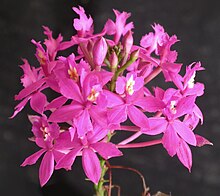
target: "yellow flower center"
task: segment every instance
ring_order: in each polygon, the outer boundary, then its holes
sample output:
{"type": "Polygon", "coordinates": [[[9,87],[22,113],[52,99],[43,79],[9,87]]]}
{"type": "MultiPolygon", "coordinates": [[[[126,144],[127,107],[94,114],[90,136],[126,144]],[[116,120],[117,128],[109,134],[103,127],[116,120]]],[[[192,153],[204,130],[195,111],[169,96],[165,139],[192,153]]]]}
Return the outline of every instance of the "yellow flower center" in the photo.
{"type": "Polygon", "coordinates": [[[45,65],[47,60],[45,54],[43,53],[44,52],[39,49],[37,49],[37,56],[39,61],[41,65],[45,65]]]}
{"type": "Polygon", "coordinates": [[[96,101],[97,97],[99,96],[99,92],[98,92],[93,88],[92,88],[90,93],[87,98],[87,100],[91,101],[92,102],[96,101]]]}
{"type": "Polygon", "coordinates": [[[69,73],[70,78],[77,82],[78,80],[79,75],[78,74],[76,68],[71,66],[68,70],[68,75],[69,73]]]}

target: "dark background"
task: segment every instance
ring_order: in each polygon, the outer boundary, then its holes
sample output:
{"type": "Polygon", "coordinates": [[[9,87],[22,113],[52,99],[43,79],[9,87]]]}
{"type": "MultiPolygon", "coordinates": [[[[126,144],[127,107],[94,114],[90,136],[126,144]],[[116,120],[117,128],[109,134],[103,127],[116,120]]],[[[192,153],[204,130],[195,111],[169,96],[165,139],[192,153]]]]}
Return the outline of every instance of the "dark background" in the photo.
{"type": "MultiPolygon", "coordinates": [[[[76,161],[71,172],[61,170],[55,172],[52,178],[44,188],[40,189],[38,178],[39,161],[35,166],[23,168],[19,166],[26,157],[38,149],[26,139],[31,136],[29,123],[26,116],[30,110],[26,109],[13,120],[7,118],[12,114],[15,103],[12,98],[21,88],[19,77],[23,74],[18,66],[21,62],[20,57],[28,58],[31,63],[35,64],[34,54],[35,48],[29,41],[33,38],[37,40],[43,40],[41,25],[48,25],[56,35],[60,32],[67,40],[73,33],[72,20],[75,16],[71,9],[71,6],[80,4],[84,6],[88,14],[91,14],[95,22],[96,30],[100,31],[108,17],[114,19],[113,8],[133,13],[131,19],[135,24],[135,42],[138,43],[142,35],[151,31],[150,25],[156,22],[164,26],[169,35],[176,34],[181,41],[174,46],[179,53],[178,61],[187,65],[194,61],[201,61],[206,70],[198,75],[196,79],[205,83],[206,87],[206,94],[198,100],[198,104],[204,113],[205,119],[204,125],[197,128],[197,132],[214,142],[214,147],[193,148],[193,163],[192,174],[187,171],[176,158],[170,158],[161,145],[150,148],[126,150],[123,157],[113,160],[114,163],[136,168],[142,172],[153,192],[160,191],[167,193],[171,192],[173,196],[220,196],[220,120],[220,109],[219,105],[220,93],[220,8],[218,1],[206,0],[126,0],[67,1],[55,0],[0,0],[0,104],[0,196],[53,196],[57,195],[68,196],[92,195],[93,188],[90,182],[85,182],[80,158],[76,161]]],[[[133,196],[140,195],[141,189],[141,181],[136,175],[128,171],[118,171],[113,173],[114,183],[120,185],[124,196],[133,196]]]]}

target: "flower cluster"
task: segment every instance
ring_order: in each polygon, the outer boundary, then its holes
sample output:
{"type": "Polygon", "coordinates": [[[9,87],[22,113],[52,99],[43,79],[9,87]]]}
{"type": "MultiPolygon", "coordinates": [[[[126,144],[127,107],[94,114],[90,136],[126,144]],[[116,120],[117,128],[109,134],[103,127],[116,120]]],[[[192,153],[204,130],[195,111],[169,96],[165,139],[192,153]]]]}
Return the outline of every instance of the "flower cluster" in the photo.
{"type": "Polygon", "coordinates": [[[82,163],[85,174],[95,185],[99,182],[101,174],[100,158],[104,160],[122,155],[120,148],[144,147],[162,143],[163,146],[171,156],[177,155],[182,164],[190,170],[192,165],[192,155],[189,146],[200,146],[211,143],[201,136],[194,133],[196,126],[203,121],[203,115],[195,102],[198,96],[203,95],[204,85],[195,81],[196,73],[204,69],[199,62],[187,66],[184,75],[180,75],[182,64],[176,62],[178,53],[170,48],[179,40],[175,35],[169,36],[161,25],[157,24],[152,25],[153,31],[143,36],[138,46],[133,43],[133,31],[134,26],[132,22],[127,23],[130,13],[113,10],[116,17],[114,21],[109,19],[100,33],[94,33],[93,26],[93,18],[87,16],[83,8],[74,7],[73,11],[80,16],[73,21],[73,26],[77,33],[68,41],[64,41],[61,35],[54,39],[50,28],[43,26],[46,38],[43,43],[31,40],[36,47],[35,55],[39,63],[38,67],[31,66],[27,60],[23,59],[24,63],[21,67],[24,73],[21,79],[24,88],[14,98],[20,102],[15,108],[13,118],[30,102],[30,106],[36,114],[28,116],[32,126],[33,136],[31,140],[41,149],[24,160],[22,166],[35,164],[38,159],[43,156],[39,170],[39,177],[41,186],[45,185],[50,178],[54,170],[63,168],[70,171],[76,157],[82,156],[82,163]],[[149,82],[161,73],[163,74],[164,82],[174,83],[171,88],[150,87],[149,82]],[[119,143],[110,142],[112,135],[122,131],[132,131],[133,135],[119,143]],[[130,143],[143,134],[152,135],[159,135],[162,139],[138,143],[130,143]],[[55,91],[56,99],[48,100],[45,89],[55,91]],[[58,53],[70,48],[77,51],[67,56],[62,56],[58,53]],[[130,126],[125,125],[126,120],[130,122],[130,126]]]}

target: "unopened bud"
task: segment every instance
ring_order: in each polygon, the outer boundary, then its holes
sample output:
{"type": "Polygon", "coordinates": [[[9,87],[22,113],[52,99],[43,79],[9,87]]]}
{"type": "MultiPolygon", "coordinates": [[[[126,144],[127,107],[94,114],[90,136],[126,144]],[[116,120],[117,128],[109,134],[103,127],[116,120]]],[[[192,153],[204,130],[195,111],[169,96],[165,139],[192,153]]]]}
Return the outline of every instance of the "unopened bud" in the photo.
{"type": "Polygon", "coordinates": [[[89,53],[93,51],[93,42],[90,40],[89,40],[87,45],[87,49],[89,53]]]}
{"type": "Polygon", "coordinates": [[[109,58],[109,61],[112,68],[117,68],[118,64],[118,58],[115,52],[113,51],[109,58]]]}
{"type": "Polygon", "coordinates": [[[130,51],[133,45],[133,40],[132,31],[128,31],[123,38],[122,43],[122,44],[124,48],[125,54],[128,54],[130,51]]]}
{"type": "Polygon", "coordinates": [[[95,43],[93,47],[93,59],[96,66],[101,66],[106,56],[108,48],[106,41],[106,40],[102,37],[98,39],[95,43]]]}
{"type": "Polygon", "coordinates": [[[139,51],[141,50],[138,49],[134,51],[133,51],[130,56],[130,60],[134,61],[138,59],[137,58],[139,57],[139,51]]]}

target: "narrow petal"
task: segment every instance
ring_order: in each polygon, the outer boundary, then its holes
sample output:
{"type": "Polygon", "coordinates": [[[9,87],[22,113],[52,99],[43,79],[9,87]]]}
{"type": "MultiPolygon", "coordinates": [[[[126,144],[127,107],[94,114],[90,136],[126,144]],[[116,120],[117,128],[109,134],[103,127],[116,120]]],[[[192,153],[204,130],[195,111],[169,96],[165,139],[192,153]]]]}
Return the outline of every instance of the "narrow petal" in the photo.
{"type": "Polygon", "coordinates": [[[125,86],[126,82],[124,77],[119,77],[116,82],[116,92],[119,94],[123,94],[125,90],[125,86]]]}
{"type": "Polygon", "coordinates": [[[28,165],[32,165],[36,163],[36,162],[40,157],[46,150],[47,149],[42,149],[40,150],[26,158],[25,161],[20,165],[23,167],[27,166],[28,165]]]}
{"type": "Polygon", "coordinates": [[[195,135],[191,129],[182,122],[178,120],[175,120],[171,125],[176,132],[180,135],[180,137],[188,143],[194,146],[196,146],[196,139],[195,135]]]}
{"type": "Polygon", "coordinates": [[[183,140],[181,140],[179,144],[179,148],[177,150],[177,155],[179,159],[184,166],[188,168],[189,172],[191,171],[192,163],[192,154],[190,149],[186,142],[183,140]]]}
{"type": "Polygon", "coordinates": [[[13,114],[10,118],[14,118],[25,106],[31,97],[32,96],[29,96],[27,97],[21,101],[18,105],[15,106],[15,110],[13,114]]]}
{"type": "Polygon", "coordinates": [[[72,99],[78,102],[82,103],[82,96],[80,90],[78,86],[74,81],[70,79],[66,79],[65,81],[61,80],[59,81],[60,91],[62,95],[69,99],[72,99]]]}
{"type": "Polygon", "coordinates": [[[163,132],[165,132],[166,129],[168,124],[167,120],[164,118],[161,117],[157,118],[150,118],[148,119],[150,128],[148,129],[141,129],[142,132],[149,135],[155,135],[159,134],[163,132]]]}
{"type": "Polygon", "coordinates": [[[101,126],[106,127],[107,125],[107,114],[106,110],[104,110],[96,106],[92,106],[89,111],[90,116],[94,122],[95,122],[101,126]]]}
{"type": "Polygon", "coordinates": [[[36,112],[40,114],[43,114],[44,110],[44,108],[47,102],[47,98],[46,97],[43,93],[39,92],[38,92],[34,94],[31,99],[30,104],[32,109],[36,112]]]}
{"type": "Polygon", "coordinates": [[[54,111],[50,116],[48,120],[48,121],[55,122],[66,122],[70,120],[73,120],[73,118],[79,115],[82,111],[82,105],[81,105],[77,103],[73,103],[75,104],[67,105],[66,105],[54,111]]]}
{"type": "Polygon", "coordinates": [[[168,125],[167,130],[166,130],[162,139],[162,143],[164,147],[167,151],[170,156],[173,157],[175,155],[179,145],[179,141],[180,139],[175,131],[172,126],[168,125]]]}
{"type": "Polygon", "coordinates": [[[139,109],[132,105],[128,106],[128,115],[130,119],[133,123],[139,127],[143,128],[147,128],[145,129],[149,128],[149,124],[148,119],[144,113],[139,110],[139,109]]]}
{"type": "Polygon", "coordinates": [[[126,105],[120,105],[122,106],[117,106],[111,109],[109,109],[107,113],[108,117],[109,123],[114,124],[118,124],[127,120],[127,111],[126,113],[127,108],[126,105]]]}
{"type": "Polygon", "coordinates": [[[152,96],[147,96],[149,97],[144,97],[140,99],[135,100],[134,103],[136,105],[142,108],[146,111],[151,112],[156,112],[163,109],[165,106],[164,102],[152,96]]]}
{"type": "Polygon", "coordinates": [[[107,106],[111,108],[115,106],[122,105],[124,102],[120,96],[116,95],[116,94],[111,92],[107,90],[103,90],[103,93],[107,96],[108,104],[107,106]]]}
{"type": "Polygon", "coordinates": [[[62,96],[61,96],[57,98],[52,101],[47,105],[45,109],[48,110],[53,110],[61,107],[67,100],[67,98],[62,96]]]}
{"type": "Polygon", "coordinates": [[[109,142],[108,143],[102,142],[97,142],[99,143],[92,144],[90,147],[92,148],[100,154],[104,159],[108,159],[112,157],[122,156],[122,152],[116,148],[116,147],[113,143],[109,142]]]}
{"type": "Polygon", "coordinates": [[[15,100],[20,100],[29,95],[40,88],[45,83],[45,79],[42,79],[28,86],[19,92],[19,94],[15,96],[15,100]]]}
{"type": "Polygon", "coordinates": [[[83,111],[78,118],[74,119],[74,123],[77,129],[77,132],[79,137],[83,137],[86,133],[93,130],[93,128],[92,124],[88,110],[89,109],[87,109],[83,110],[83,111]]]}
{"type": "Polygon", "coordinates": [[[176,108],[177,113],[175,114],[175,118],[177,118],[183,116],[185,114],[192,113],[194,105],[195,105],[195,98],[197,97],[193,96],[187,96],[189,97],[185,97],[180,100],[177,105],[176,108]]]}
{"type": "Polygon", "coordinates": [[[64,157],[60,159],[56,165],[55,169],[59,169],[63,168],[67,170],[71,170],[71,168],[73,164],[78,153],[81,151],[82,147],[80,147],[82,146],[78,147],[72,150],[67,154],[63,156],[64,157]]]}
{"type": "Polygon", "coordinates": [[[89,148],[85,148],[83,151],[82,156],[82,162],[83,168],[87,177],[95,184],[98,184],[99,178],[100,180],[101,172],[100,162],[97,156],[94,151],[89,148]]]}
{"type": "Polygon", "coordinates": [[[205,145],[212,145],[214,144],[210,142],[210,141],[203,137],[199,135],[195,134],[196,138],[196,143],[197,141],[196,146],[201,147],[205,145]]]}
{"type": "Polygon", "coordinates": [[[54,170],[54,156],[52,151],[48,151],[44,156],[41,163],[39,170],[39,178],[41,187],[45,185],[48,181],[52,175],[52,174],[54,170]]]}

